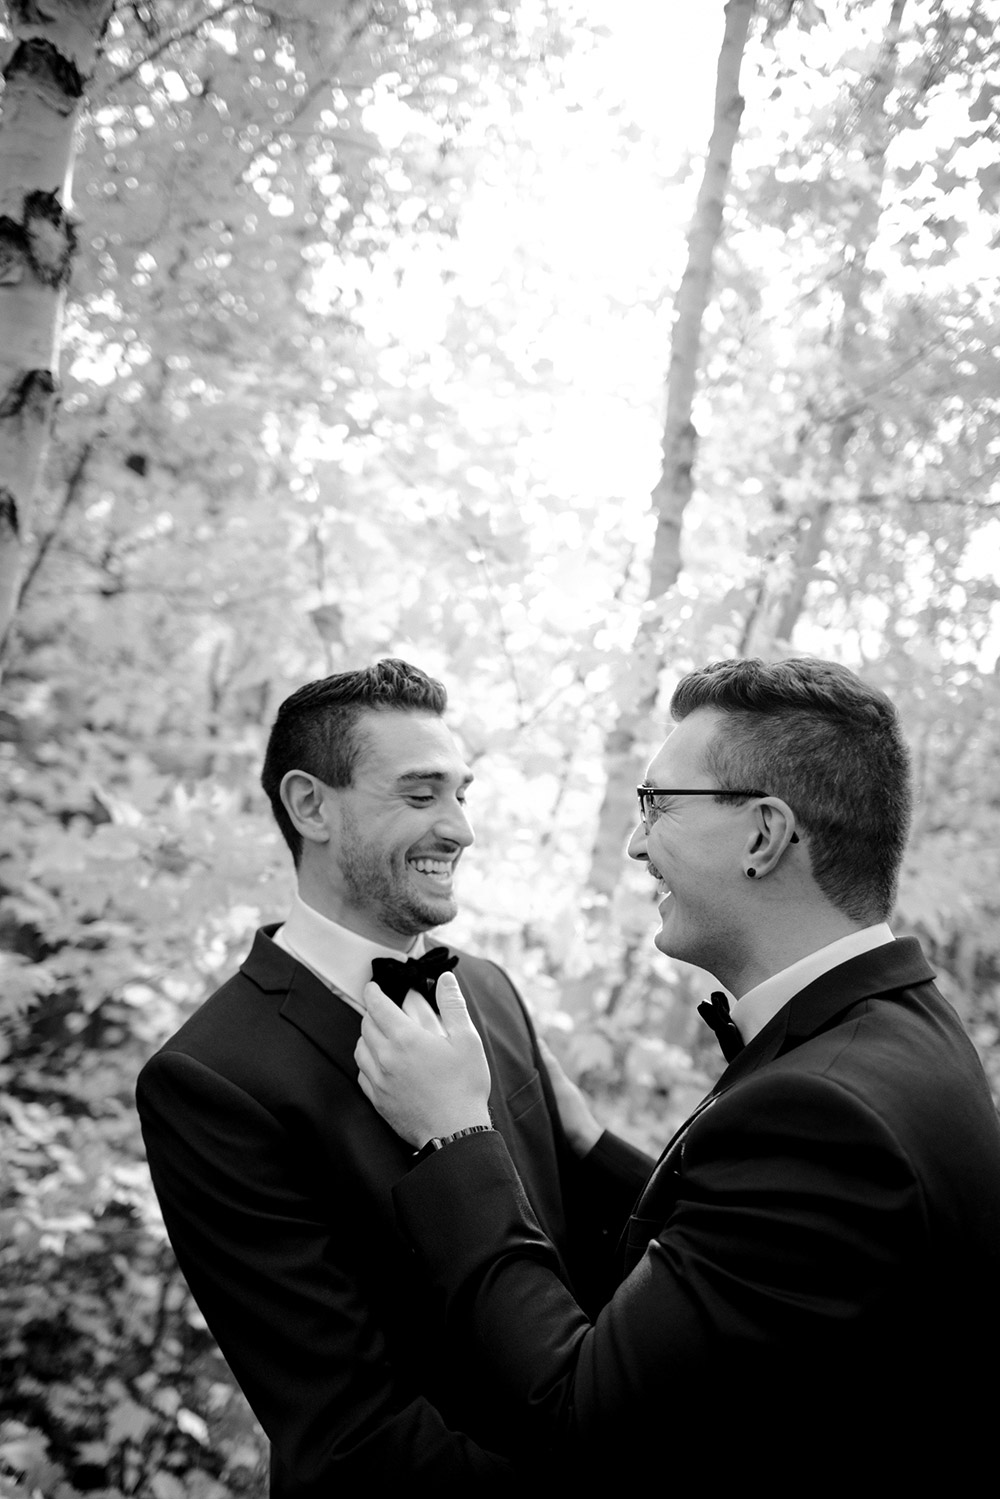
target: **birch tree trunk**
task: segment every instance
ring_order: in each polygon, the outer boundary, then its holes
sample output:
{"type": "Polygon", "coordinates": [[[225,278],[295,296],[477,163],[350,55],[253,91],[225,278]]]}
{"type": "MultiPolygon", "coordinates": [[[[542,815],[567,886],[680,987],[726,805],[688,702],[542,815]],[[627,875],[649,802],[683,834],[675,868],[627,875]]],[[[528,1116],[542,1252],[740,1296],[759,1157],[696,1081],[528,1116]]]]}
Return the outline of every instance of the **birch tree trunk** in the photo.
{"type": "MultiPolygon", "coordinates": [[[[826,473],[829,480],[836,480],[844,473],[848,455],[863,409],[847,396],[857,389],[857,373],[867,322],[865,299],[868,279],[867,258],[878,231],[891,125],[886,113],[886,102],[896,80],[898,64],[898,42],[906,0],[892,0],[878,66],[870,81],[870,89],[860,125],[864,160],[869,176],[867,191],[857,213],[850,217],[843,278],[843,300],[838,343],[840,371],[839,385],[844,394],[843,409],[832,420],[826,473]]],[[[775,610],[774,638],[788,643],[806,604],[808,589],[826,547],[827,533],[835,510],[829,486],[817,490],[806,512],[798,519],[798,537],[789,583],[775,610]]]]}
{"type": "Polygon", "coordinates": [[[743,109],[739,86],[741,66],[756,0],[727,0],[723,38],[718,59],[713,127],[703,176],[687,240],[688,256],[676,303],[667,381],[661,474],[651,496],[657,522],[645,611],[631,653],[637,687],[605,742],[606,788],[592,854],[588,884],[602,902],[609,900],[618,883],[626,837],[635,820],[635,785],[639,777],[637,744],[655,707],[660,663],[657,603],[667,595],[682,571],[681,534],[684,513],[693,491],[697,436],[692,420],[692,408],[697,386],[704,314],[710,298],[716,249],[722,235],[724,207],[743,109]]]}
{"type": "Polygon", "coordinates": [[[33,502],[45,456],[57,392],[57,368],[62,309],[75,246],[75,233],[67,202],[77,118],[114,0],[13,0],[7,8],[14,39],[4,73],[5,85],[0,116],[0,646],[7,639],[15,608],[33,502]]]}

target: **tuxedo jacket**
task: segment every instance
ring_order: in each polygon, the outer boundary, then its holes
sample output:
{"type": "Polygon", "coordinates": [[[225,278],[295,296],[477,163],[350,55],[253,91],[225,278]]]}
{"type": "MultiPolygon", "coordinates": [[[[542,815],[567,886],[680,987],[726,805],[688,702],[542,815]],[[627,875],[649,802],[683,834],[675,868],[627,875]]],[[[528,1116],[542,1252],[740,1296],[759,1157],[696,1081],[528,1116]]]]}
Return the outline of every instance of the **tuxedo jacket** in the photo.
{"type": "Polygon", "coordinates": [[[623,1281],[594,1323],[562,1284],[558,1265],[522,1194],[502,1142],[489,1133],[456,1142],[413,1169],[394,1191],[401,1224],[446,1300],[455,1349],[500,1380],[525,1425],[546,1437],[565,1469],[609,1481],[638,1480],[656,1464],[684,1491],[706,1479],[744,1484],[754,1467],[770,1490],[842,1493],[855,1486],[913,1483],[923,1492],[964,1492],[993,1445],[996,1351],[1000,1344],[1000,1130],[982,1067],[956,1015],[937,991],[917,942],[907,938],[848,961],[796,995],[743,1050],[666,1149],[637,1202],[623,1242],[623,1281]]]}
{"type": "MultiPolygon", "coordinates": [[[[488,1381],[475,1388],[443,1348],[441,1304],[395,1225],[390,1190],[411,1164],[412,1152],[380,1118],[359,1089],[354,1054],[361,1016],[270,938],[273,926],[259,932],[246,963],[146,1064],[137,1083],[137,1100],[152,1178],[176,1257],[205,1319],[272,1444],[271,1495],[291,1499],[378,1493],[392,1479],[421,1479],[441,1492],[507,1493],[518,1487],[502,1452],[533,1470],[532,1437],[512,1442],[488,1381]]],[[[510,980],[495,964],[461,953],[456,975],[485,1046],[493,1079],[491,1111],[560,1272],[587,1300],[594,1297],[623,1216],[650,1164],[640,1153],[606,1136],[582,1165],[573,1158],[564,1137],[531,1025],[510,980]]]]}

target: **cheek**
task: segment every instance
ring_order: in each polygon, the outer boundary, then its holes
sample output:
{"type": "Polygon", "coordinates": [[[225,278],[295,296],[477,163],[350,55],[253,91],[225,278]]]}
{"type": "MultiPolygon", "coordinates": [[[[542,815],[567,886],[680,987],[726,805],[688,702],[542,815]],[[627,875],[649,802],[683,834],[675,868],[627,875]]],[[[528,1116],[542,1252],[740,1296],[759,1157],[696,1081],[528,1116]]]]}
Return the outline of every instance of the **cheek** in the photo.
{"type": "Polygon", "coordinates": [[[684,867],[689,861],[685,848],[675,837],[671,837],[667,830],[658,835],[655,827],[653,834],[648,842],[647,849],[651,861],[661,869],[665,866],[673,868],[684,867]]]}

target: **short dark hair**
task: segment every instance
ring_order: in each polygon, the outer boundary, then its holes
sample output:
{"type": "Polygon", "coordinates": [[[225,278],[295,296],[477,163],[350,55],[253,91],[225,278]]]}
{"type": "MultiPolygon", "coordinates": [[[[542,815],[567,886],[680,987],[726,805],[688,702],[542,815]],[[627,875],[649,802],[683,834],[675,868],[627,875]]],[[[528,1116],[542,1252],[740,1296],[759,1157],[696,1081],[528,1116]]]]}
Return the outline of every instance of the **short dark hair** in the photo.
{"type": "Polygon", "coordinates": [[[758,659],[717,661],[682,678],[673,695],[670,711],[676,721],[703,707],[721,711],[727,718],[708,745],[706,768],[722,785],[758,787],[788,802],[808,839],[813,878],[828,900],[856,921],[886,920],[893,907],[912,808],[910,758],[895,707],[886,696],[841,665],[809,658],[793,658],[768,664],[758,659]]]}
{"type": "Polygon", "coordinates": [[[390,657],[364,669],[336,674],[304,685],[286,699],[279,708],[269,738],[260,782],[270,801],[274,816],[297,865],[302,853],[302,838],[292,823],[280,795],[281,780],[292,769],[306,771],[333,787],[349,786],[364,746],[357,722],[365,711],[422,712],[442,716],[448,703],[444,685],[403,660],[390,657]]]}

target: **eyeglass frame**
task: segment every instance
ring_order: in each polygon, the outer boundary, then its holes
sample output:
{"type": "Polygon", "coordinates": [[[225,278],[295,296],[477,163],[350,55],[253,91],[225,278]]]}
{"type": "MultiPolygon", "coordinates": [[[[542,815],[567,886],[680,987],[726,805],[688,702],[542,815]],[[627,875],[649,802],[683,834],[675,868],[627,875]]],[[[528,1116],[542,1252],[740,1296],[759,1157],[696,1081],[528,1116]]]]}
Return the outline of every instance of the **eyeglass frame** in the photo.
{"type": "MultiPolygon", "coordinates": [[[[636,786],[636,792],[639,800],[640,816],[646,836],[656,822],[650,823],[647,819],[644,803],[646,799],[659,795],[675,796],[686,795],[723,797],[727,796],[748,799],[763,798],[770,794],[762,791],[734,790],[726,788],[699,788],[695,789],[636,786]]],[[[800,843],[798,832],[792,831],[790,843],[800,843]]]]}
{"type": "Polygon", "coordinates": [[[757,790],[732,790],[728,788],[706,788],[692,789],[637,786],[636,791],[639,802],[641,820],[647,835],[657,819],[650,821],[646,815],[646,800],[658,796],[676,796],[685,795],[746,798],[750,799],[764,797],[769,793],[757,790]]]}

